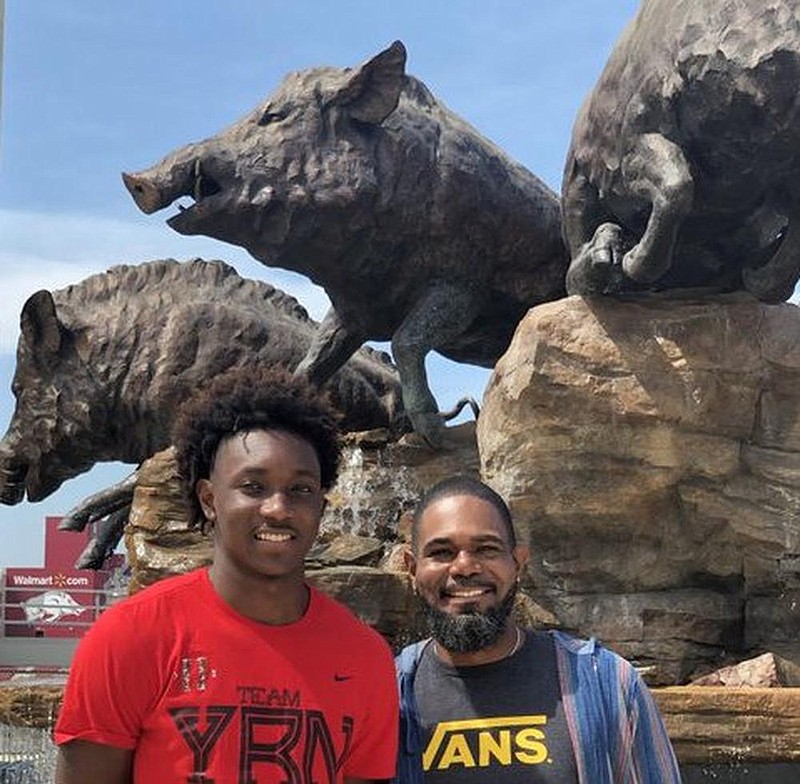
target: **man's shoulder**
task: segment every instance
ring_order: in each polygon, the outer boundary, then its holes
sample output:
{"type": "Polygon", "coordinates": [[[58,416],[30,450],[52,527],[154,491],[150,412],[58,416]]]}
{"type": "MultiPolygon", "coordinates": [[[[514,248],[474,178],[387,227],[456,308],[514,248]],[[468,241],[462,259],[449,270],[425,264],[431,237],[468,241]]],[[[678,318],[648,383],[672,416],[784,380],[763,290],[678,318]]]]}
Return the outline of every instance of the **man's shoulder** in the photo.
{"type": "Polygon", "coordinates": [[[607,651],[595,637],[585,638],[574,636],[559,630],[547,630],[545,633],[553,640],[556,645],[570,653],[578,655],[597,655],[601,651],[607,651]]]}
{"type": "Polygon", "coordinates": [[[357,645],[371,645],[388,648],[388,644],[382,635],[357,616],[348,606],[330,596],[314,586],[310,586],[316,609],[317,617],[325,618],[328,624],[336,630],[337,635],[342,635],[355,640],[357,645]]]}
{"type": "Polygon", "coordinates": [[[185,597],[186,602],[191,602],[194,607],[195,602],[201,600],[200,594],[203,588],[204,578],[204,570],[197,569],[190,572],[165,578],[144,588],[110,607],[101,617],[109,616],[112,620],[118,616],[126,619],[129,624],[132,614],[140,612],[146,612],[155,605],[168,605],[174,609],[181,606],[181,600],[185,597]]]}
{"type": "Polygon", "coordinates": [[[395,657],[395,666],[399,675],[409,675],[414,673],[425,649],[430,641],[430,637],[410,644],[403,647],[395,657]]]}
{"type": "Polygon", "coordinates": [[[104,611],[82,639],[79,648],[85,653],[90,650],[92,656],[105,649],[132,651],[151,651],[162,641],[164,625],[174,627],[178,622],[178,616],[186,616],[194,611],[196,605],[192,600],[197,594],[198,574],[189,573],[160,581],[115,604],[104,611]]]}
{"type": "Polygon", "coordinates": [[[547,632],[553,640],[556,647],[576,662],[576,666],[585,666],[591,661],[600,675],[628,681],[637,677],[635,668],[627,659],[603,645],[599,640],[593,637],[589,638],[576,637],[557,630],[551,630],[547,632]]]}

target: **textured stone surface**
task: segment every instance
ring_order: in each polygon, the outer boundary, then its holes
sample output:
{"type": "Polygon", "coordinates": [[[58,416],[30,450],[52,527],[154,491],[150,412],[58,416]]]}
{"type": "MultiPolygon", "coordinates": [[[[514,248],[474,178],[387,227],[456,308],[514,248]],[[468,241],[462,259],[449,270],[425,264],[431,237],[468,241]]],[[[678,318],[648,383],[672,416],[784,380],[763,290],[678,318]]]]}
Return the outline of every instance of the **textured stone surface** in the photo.
{"type": "Polygon", "coordinates": [[[0,682],[0,725],[46,728],[52,727],[61,701],[63,686],[21,686],[6,682],[0,682]]]}
{"type": "Polygon", "coordinates": [[[180,486],[178,471],[173,449],[169,448],[155,455],[143,463],[140,469],[130,514],[125,530],[125,543],[131,574],[129,591],[133,593],[145,586],[171,575],[183,573],[211,562],[211,539],[197,530],[189,527],[187,510],[180,486]]]}
{"type": "Polygon", "coordinates": [[[654,296],[637,301],[570,298],[534,308],[523,321],[488,385],[477,429],[483,476],[509,500],[515,519],[532,547],[530,578],[534,597],[568,628],[595,635],[644,667],[651,683],[677,683],[760,649],[795,658],[800,634],[800,443],[797,424],[800,420],[800,312],[794,305],[764,306],[743,294],[696,301],[654,296]]]}
{"type": "Polygon", "coordinates": [[[674,687],[654,690],[654,694],[679,760],[682,764],[785,762],[800,761],[800,688],[768,689],[710,687],[674,687]]]}
{"type": "Polygon", "coordinates": [[[217,135],[173,152],[148,170],[122,176],[138,206],[149,214],[188,195],[197,203],[171,217],[168,225],[182,234],[211,236],[243,247],[259,261],[305,274],[326,290],[332,305],[302,366],[315,381],[326,378],[363,340],[393,340],[393,354],[402,378],[405,407],[416,429],[435,441],[440,437],[436,405],[425,378],[424,357],[432,348],[452,359],[491,367],[506,348],[517,323],[531,305],[563,296],[566,265],[557,198],[545,184],[442,105],[421,82],[405,73],[406,51],[399,41],[352,69],[325,67],[294,72],[256,109],[217,135]]]}
{"type": "Polygon", "coordinates": [[[335,538],[328,544],[321,543],[318,547],[312,548],[307,560],[317,561],[323,566],[336,564],[366,566],[377,566],[384,554],[384,544],[376,538],[360,536],[348,533],[343,533],[335,538]]]}
{"type": "Polygon", "coordinates": [[[800,666],[774,655],[773,653],[766,653],[757,657],[726,667],[694,680],[690,685],[698,686],[757,687],[767,688],[774,687],[800,687],[800,666]]]}
{"type": "Polygon", "coordinates": [[[707,286],[726,291],[744,288],[766,302],[788,300],[800,275],[800,232],[797,191],[792,187],[800,161],[800,108],[795,97],[800,70],[800,8],[795,0],[646,0],[617,43],[604,70],[576,118],[562,186],[562,209],[565,233],[572,259],[567,281],[570,293],[605,293],[611,291],[707,286]]]}
{"type": "Polygon", "coordinates": [[[388,572],[375,568],[351,566],[341,566],[308,571],[307,575],[310,582],[329,595],[345,604],[360,618],[381,633],[395,650],[422,636],[423,625],[418,606],[410,584],[410,578],[405,574],[388,572]]]}
{"type": "MultiPolygon", "coordinates": [[[[743,766],[762,763],[781,763],[800,762],[800,689],[770,689],[703,687],[673,687],[665,689],[654,689],[653,694],[663,716],[681,766],[714,764],[743,766]]],[[[0,687],[0,726],[51,729],[61,700],[61,687],[25,687],[6,685],[0,687]]],[[[335,583],[337,592],[351,579],[345,571],[337,573],[333,569],[326,580],[318,583],[325,590],[335,583]]],[[[359,575],[354,590],[376,587],[371,578],[364,580],[359,575]]],[[[372,600],[364,597],[364,607],[372,600]]]]}

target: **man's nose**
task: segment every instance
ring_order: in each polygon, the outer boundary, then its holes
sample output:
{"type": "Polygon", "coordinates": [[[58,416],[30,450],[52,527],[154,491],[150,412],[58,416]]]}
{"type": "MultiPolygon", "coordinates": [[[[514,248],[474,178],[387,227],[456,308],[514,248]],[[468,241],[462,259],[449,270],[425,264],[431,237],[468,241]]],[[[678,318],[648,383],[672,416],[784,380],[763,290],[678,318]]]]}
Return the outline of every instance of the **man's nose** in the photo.
{"type": "Polygon", "coordinates": [[[276,491],[265,496],[260,505],[260,512],[262,516],[277,519],[288,519],[292,514],[291,504],[286,493],[276,491]]]}
{"type": "Polygon", "coordinates": [[[479,560],[474,553],[467,550],[459,550],[455,557],[451,562],[450,567],[450,573],[454,575],[468,576],[480,572],[482,568],[479,560]]]}

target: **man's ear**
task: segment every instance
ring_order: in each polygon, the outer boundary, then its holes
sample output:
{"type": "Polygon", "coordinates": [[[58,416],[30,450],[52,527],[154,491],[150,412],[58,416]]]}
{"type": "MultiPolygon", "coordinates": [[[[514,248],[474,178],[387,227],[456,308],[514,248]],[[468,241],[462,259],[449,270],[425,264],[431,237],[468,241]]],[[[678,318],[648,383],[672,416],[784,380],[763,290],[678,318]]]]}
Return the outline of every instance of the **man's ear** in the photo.
{"type": "Polygon", "coordinates": [[[410,546],[408,544],[403,553],[405,569],[414,578],[416,571],[416,559],[410,546]]]}
{"type": "Polygon", "coordinates": [[[515,562],[518,568],[518,573],[523,571],[528,562],[530,554],[530,550],[528,546],[522,545],[516,545],[513,549],[512,554],[515,562]]]}
{"type": "Polygon", "coordinates": [[[195,492],[205,517],[209,521],[214,522],[216,515],[214,509],[214,496],[212,484],[209,479],[199,479],[195,485],[195,492]]]}

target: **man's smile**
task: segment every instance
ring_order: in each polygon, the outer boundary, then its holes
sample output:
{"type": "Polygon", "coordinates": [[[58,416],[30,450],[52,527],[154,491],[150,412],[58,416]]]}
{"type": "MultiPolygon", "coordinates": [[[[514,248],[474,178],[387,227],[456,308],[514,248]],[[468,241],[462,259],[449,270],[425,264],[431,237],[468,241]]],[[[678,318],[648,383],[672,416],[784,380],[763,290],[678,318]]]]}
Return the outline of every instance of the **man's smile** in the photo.
{"type": "Polygon", "coordinates": [[[260,528],[254,533],[254,538],[258,541],[274,543],[285,543],[295,538],[294,533],[287,529],[282,529],[260,528]]]}
{"type": "Polygon", "coordinates": [[[443,603],[472,612],[487,602],[496,594],[495,586],[484,583],[478,584],[471,582],[466,584],[445,585],[440,592],[440,599],[443,603]]]}

